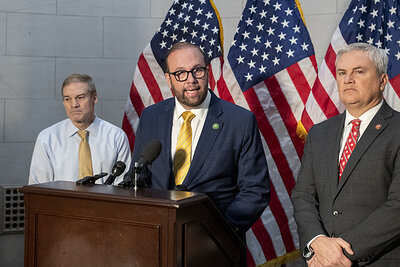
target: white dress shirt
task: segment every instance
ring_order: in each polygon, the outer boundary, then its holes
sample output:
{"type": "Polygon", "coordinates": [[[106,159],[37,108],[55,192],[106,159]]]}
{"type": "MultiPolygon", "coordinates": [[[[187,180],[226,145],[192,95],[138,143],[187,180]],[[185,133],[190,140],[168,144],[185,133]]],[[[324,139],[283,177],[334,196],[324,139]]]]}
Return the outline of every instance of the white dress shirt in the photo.
{"type": "MultiPolygon", "coordinates": [[[[198,107],[190,110],[195,116],[191,122],[192,132],[192,153],[191,157],[192,159],[196,148],[204,125],[208,111],[208,109],[211,99],[211,95],[209,91],[207,91],[207,95],[205,99],[202,104],[198,107]]],[[[175,97],[175,105],[173,119],[171,138],[171,151],[172,159],[174,159],[174,155],[176,150],[176,146],[179,132],[182,124],[184,120],[182,116],[181,116],[183,112],[187,111],[179,102],[175,97]]]]}
{"type": "MultiPolygon", "coordinates": [[[[65,119],[41,131],[38,136],[35,145],[32,158],[29,177],[29,184],[43,183],[60,180],[67,181],[76,181],[79,179],[78,170],[79,169],[78,158],[79,146],[81,139],[77,133],[79,129],[72,123],[70,119],[65,119]]],[[[107,122],[96,117],[90,126],[86,129],[89,133],[88,140],[91,152],[93,171],[93,175],[103,172],[110,173],[116,161],[122,161],[127,165],[124,173],[129,170],[129,166],[131,161],[131,154],[128,140],[124,132],[119,128],[107,122]]],[[[115,180],[114,185],[122,181],[123,173],[115,180]]],[[[108,175],[96,181],[96,183],[103,183],[108,177],[108,175]]]]}

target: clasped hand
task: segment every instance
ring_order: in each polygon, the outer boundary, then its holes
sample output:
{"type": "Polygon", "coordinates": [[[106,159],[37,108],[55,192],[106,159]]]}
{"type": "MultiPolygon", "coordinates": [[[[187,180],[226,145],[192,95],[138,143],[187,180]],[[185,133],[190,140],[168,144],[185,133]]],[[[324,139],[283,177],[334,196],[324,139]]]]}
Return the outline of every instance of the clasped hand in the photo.
{"type": "Polygon", "coordinates": [[[333,266],[351,266],[352,262],[347,258],[343,252],[343,248],[349,255],[354,255],[350,244],[341,238],[328,237],[324,236],[319,236],[310,244],[315,253],[313,257],[307,262],[308,266],[313,267],[317,267],[324,266],[322,267],[333,266]]]}

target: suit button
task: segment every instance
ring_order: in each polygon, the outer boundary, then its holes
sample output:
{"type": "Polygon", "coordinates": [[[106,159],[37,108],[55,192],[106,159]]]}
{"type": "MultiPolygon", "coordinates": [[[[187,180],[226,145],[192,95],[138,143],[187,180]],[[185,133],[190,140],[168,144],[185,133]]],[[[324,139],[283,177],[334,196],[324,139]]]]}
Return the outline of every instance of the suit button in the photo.
{"type": "Polygon", "coordinates": [[[339,212],[335,210],[335,212],[334,210],[332,214],[335,216],[338,216],[339,214],[339,212]]]}

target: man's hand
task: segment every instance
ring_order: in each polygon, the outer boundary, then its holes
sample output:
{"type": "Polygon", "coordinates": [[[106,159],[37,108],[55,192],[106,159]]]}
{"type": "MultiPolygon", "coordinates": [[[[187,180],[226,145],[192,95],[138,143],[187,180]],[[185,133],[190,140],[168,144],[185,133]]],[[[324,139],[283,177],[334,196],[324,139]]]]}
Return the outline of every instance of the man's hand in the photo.
{"type": "Polygon", "coordinates": [[[351,266],[352,264],[350,260],[345,256],[342,250],[345,249],[348,254],[353,255],[354,253],[351,248],[350,244],[341,238],[332,238],[324,236],[320,236],[315,239],[311,244],[311,246],[315,253],[314,257],[309,261],[313,264],[319,263],[320,265],[308,265],[311,266],[351,266]],[[316,262],[312,260],[315,258],[316,262]]]}
{"type": "Polygon", "coordinates": [[[314,255],[311,259],[307,261],[308,267],[321,267],[324,265],[321,265],[318,261],[317,257],[314,255]]]}

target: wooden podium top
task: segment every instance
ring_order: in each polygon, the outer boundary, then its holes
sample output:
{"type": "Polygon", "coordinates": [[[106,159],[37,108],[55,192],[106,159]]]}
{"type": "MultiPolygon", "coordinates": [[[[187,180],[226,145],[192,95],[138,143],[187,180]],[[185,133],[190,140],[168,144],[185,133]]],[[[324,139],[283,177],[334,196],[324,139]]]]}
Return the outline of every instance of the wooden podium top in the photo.
{"type": "Polygon", "coordinates": [[[177,208],[182,207],[194,201],[209,201],[207,195],[202,193],[187,192],[183,191],[161,190],[141,188],[136,190],[128,187],[126,188],[109,185],[94,184],[78,185],[74,182],[62,181],[53,182],[24,186],[20,190],[25,194],[30,193],[46,195],[65,195],[74,196],[75,198],[94,199],[98,198],[105,199],[109,201],[114,201],[128,203],[150,203],[154,205],[173,207],[177,208]]]}

